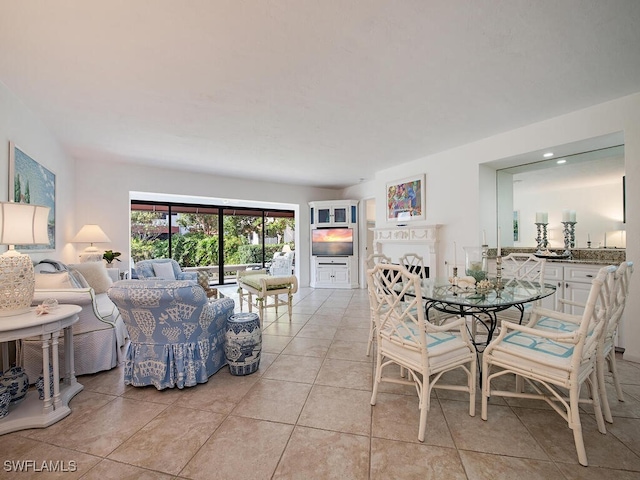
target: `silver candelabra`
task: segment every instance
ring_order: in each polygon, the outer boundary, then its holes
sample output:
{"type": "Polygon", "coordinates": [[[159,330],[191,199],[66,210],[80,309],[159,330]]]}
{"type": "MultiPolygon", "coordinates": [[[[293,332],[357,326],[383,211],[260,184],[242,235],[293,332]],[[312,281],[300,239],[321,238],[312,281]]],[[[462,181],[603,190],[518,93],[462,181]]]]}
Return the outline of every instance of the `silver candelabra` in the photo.
{"type": "Polygon", "coordinates": [[[547,227],[547,223],[536,223],[535,224],[537,228],[537,235],[536,239],[537,243],[537,252],[535,253],[542,254],[546,250],[548,246],[547,227]]]}
{"type": "Polygon", "coordinates": [[[564,236],[564,241],[565,251],[562,253],[566,256],[571,257],[571,249],[575,247],[575,228],[576,222],[568,221],[570,222],[562,222],[564,229],[563,228],[564,236]]]}

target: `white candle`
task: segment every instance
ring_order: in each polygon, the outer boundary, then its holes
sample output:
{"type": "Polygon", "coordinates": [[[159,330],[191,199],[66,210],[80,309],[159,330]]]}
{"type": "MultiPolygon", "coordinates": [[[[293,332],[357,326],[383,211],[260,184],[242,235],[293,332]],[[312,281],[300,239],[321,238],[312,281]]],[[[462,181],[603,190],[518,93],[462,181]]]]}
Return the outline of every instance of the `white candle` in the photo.
{"type": "Polygon", "coordinates": [[[590,239],[590,233],[588,233],[588,242],[592,241],[590,239]]]}
{"type": "Polygon", "coordinates": [[[574,210],[570,211],[570,221],[572,222],[576,222],[576,211],[572,211],[574,210]]]}
{"type": "Polygon", "coordinates": [[[498,227],[497,247],[497,256],[501,256],[501,248],[500,243],[501,231],[501,227],[498,227]]]}
{"type": "Polygon", "coordinates": [[[455,241],[453,242],[454,248],[454,267],[458,266],[457,265],[457,255],[456,250],[457,250],[456,246],[456,242],[455,241]]]}
{"type": "Polygon", "coordinates": [[[562,222],[569,222],[570,220],[570,214],[569,210],[563,210],[562,215],[562,222]]]}
{"type": "Polygon", "coordinates": [[[607,235],[605,231],[604,236],[604,246],[606,249],[607,243],[607,235]]]}
{"type": "Polygon", "coordinates": [[[547,212],[543,212],[542,221],[543,219],[542,223],[547,224],[548,224],[548,214],[547,212]]]}
{"type": "Polygon", "coordinates": [[[482,246],[487,245],[486,235],[486,231],[484,229],[482,232],[482,246]]]}
{"type": "Polygon", "coordinates": [[[543,213],[541,212],[536,212],[536,222],[534,223],[543,223],[542,217],[543,219],[543,213]]]}

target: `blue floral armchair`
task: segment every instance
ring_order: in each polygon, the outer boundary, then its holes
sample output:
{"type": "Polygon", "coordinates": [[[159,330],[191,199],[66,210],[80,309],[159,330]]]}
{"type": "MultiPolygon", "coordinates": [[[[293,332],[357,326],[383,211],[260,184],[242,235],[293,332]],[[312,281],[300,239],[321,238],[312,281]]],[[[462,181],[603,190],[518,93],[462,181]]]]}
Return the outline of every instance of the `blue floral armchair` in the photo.
{"type": "Polygon", "coordinates": [[[138,278],[142,279],[184,280],[191,280],[197,283],[197,272],[183,272],[177,261],[169,258],[164,258],[162,259],[158,259],[144,260],[140,261],[135,264],[135,270],[138,278]],[[172,271],[173,278],[169,278],[172,271]]]}
{"type": "Polygon", "coordinates": [[[144,280],[125,280],[116,283],[108,290],[108,296],[117,306],[130,334],[131,342],[126,352],[124,378],[125,384],[136,386],[154,385],[158,390],[176,387],[181,388],[207,382],[209,377],[226,364],[224,349],[225,341],[226,322],[233,313],[235,305],[233,299],[226,298],[210,302],[201,286],[188,281],[144,280]]]}

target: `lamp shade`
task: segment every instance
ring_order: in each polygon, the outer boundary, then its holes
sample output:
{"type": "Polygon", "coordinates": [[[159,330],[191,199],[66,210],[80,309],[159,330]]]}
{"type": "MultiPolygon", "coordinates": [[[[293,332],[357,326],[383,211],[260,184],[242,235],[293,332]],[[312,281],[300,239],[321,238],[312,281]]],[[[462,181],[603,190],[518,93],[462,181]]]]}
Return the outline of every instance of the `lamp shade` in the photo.
{"type": "Polygon", "coordinates": [[[0,244],[11,245],[44,244],[49,244],[48,227],[48,219],[50,208],[43,206],[23,203],[3,202],[0,205],[0,244]]]}
{"type": "Polygon", "coordinates": [[[83,226],[71,242],[76,243],[89,243],[93,246],[93,243],[108,243],[112,241],[109,238],[99,226],[95,224],[88,224],[83,226]]]}

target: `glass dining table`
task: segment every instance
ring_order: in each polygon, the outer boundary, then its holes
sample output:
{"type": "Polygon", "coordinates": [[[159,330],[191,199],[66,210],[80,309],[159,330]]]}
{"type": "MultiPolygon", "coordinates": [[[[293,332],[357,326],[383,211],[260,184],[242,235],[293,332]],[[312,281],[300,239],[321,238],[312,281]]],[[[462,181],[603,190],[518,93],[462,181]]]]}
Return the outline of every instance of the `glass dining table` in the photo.
{"type": "MultiPolygon", "coordinates": [[[[520,317],[518,322],[522,322],[526,305],[554,294],[556,289],[554,285],[523,280],[503,279],[501,287],[482,290],[476,290],[475,286],[466,288],[452,285],[448,280],[424,279],[421,283],[421,295],[425,303],[425,318],[433,318],[432,311],[440,312],[447,315],[464,317],[470,320],[467,324],[472,341],[478,353],[482,353],[491,340],[498,324],[497,314],[510,308],[515,308],[520,317]]],[[[406,294],[411,294],[410,289],[406,294]]]]}

